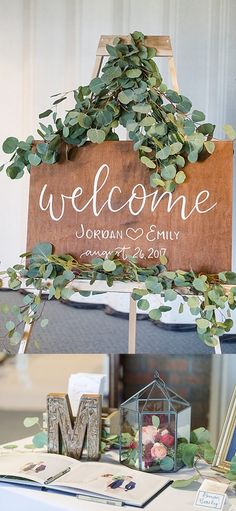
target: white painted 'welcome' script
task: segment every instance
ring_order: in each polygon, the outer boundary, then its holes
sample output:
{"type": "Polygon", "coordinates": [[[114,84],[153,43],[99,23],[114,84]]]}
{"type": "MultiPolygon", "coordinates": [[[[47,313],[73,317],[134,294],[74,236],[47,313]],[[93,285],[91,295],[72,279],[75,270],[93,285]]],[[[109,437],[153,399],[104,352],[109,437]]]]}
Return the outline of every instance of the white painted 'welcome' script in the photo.
{"type": "Polygon", "coordinates": [[[47,197],[47,184],[44,185],[41,191],[39,199],[39,206],[42,211],[48,211],[52,220],[58,222],[63,218],[65,210],[66,203],[71,203],[72,208],[78,213],[81,213],[90,207],[95,217],[98,217],[106,207],[109,212],[116,213],[126,208],[133,217],[139,215],[147,204],[148,204],[152,213],[156,211],[161,201],[166,200],[166,212],[170,214],[174,206],[179,205],[180,211],[180,217],[185,221],[192,216],[195,211],[198,214],[206,214],[217,206],[217,202],[211,204],[209,191],[205,189],[200,191],[193,200],[192,205],[187,205],[187,201],[185,195],[181,195],[174,200],[172,192],[161,192],[157,190],[148,194],[144,185],[140,183],[136,184],[130,192],[128,200],[122,203],[122,197],[125,195],[120,186],[114,186],[108,191],[106,200],[100,201],[100,193],[109,181],[109,176],[110,170],[108,164],[102,164],[98,170],[94,178],[93,189],[91,196],[88,200],[84,201],[83,197],[87,191],[79,186],[74,189],[71,195],[60,194],[60,204],[58,204],[58,197],[56,200],[51,192],[47,197]],[[117,207],[117,197],[121,199],[117,207]],[[56,215],[55,210],[60,213],[56,215]]]}

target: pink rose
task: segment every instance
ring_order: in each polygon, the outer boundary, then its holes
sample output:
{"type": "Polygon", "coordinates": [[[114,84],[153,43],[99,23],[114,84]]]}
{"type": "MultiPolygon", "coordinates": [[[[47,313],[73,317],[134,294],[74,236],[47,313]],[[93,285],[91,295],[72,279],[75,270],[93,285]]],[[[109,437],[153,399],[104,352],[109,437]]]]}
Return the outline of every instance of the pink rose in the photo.
{"type": "Polygon", "coordinates": [[[161,441],[164,445],[168,447],[172,447],[174,444],[175,439],[174,438],[171,434],[167,433],[168,434],[161,435],[161,441]]]}
{"type": "Polygon", "coordinates": [[[156,442],[151,449],[151,455],[153,459],[157,459],[161,460],[167,456],[167,451],[166,447],[162,444],[158,442],[156,442]]]}
{"type": "Polygon", "coordinates": [[[150,426],[146,426],[142,427],[142,444],[145,445],[149,444],[150,443],[154,443],[156,439],[157,432],[157,428],[154,426],[148,425],[150,426]]]}

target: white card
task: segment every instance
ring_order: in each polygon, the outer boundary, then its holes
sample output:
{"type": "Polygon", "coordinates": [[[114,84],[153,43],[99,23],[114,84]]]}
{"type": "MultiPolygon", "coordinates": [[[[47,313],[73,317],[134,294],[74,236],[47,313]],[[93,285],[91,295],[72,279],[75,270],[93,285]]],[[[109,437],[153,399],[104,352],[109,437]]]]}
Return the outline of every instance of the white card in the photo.
{"type": "Polygon", "coordinates": [[[225,493],[228,487],[228,483],[221,483],[214,480],[205,479],[197,492],[197,496],[194,505],[198,508],[213,509],[222,510],[224,506],[226,498],[226,494],[225,493]]]}
{"type": "Polygon", "coordinates": [[[76,416],[77,414],[81,397],[84,394],[103,394],[105,385],[105,374],[81,373],[76,374],[71,374],[68,384],[68,394],[70,401],[73,415],[76,416]]]}

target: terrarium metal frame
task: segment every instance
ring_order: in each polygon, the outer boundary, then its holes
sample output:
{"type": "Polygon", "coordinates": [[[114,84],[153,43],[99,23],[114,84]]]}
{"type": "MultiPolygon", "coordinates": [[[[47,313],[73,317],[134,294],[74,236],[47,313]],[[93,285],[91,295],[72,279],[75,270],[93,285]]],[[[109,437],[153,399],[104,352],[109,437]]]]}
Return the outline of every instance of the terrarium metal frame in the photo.
{"type": "Polygon", "coordinates": [[[191,416],[191,407],[188,401],[187,401],[167,386],[157,373],[155,373],[155,379],[149,384],[132,396],[121,405],[120,410],[120,463],[130,466],[139,470],[154,472],[175,472],[180,469],[183,465],[179,448],[180,443],[185,442],[189,442],[190,438],[191,416]],[[181,427],[179,421],[180,414],[187,411],[185,423],[186,434],[183,436],[179,434],[181,427]],[[128,413],[132,414],[135,419],[135,428],[127,419],[128,413]],[[155,397],[155,392],[159,395],[161,397],[155,397]],[[123,426],[126,420],[126,427],[123,426]]]}

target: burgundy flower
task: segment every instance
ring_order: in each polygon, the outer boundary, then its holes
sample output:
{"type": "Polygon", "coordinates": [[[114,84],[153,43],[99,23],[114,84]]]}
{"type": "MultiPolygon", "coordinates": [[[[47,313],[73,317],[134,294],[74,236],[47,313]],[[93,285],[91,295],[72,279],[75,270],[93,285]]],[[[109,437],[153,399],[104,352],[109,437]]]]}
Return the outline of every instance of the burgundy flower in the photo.
{"type": "Polygon", "coordinates": [[[134,449],[137,448],[137,441],[136,443],[133,439],[130,443],[129,447],[130,449],[134,449]]]}
{"type": "Polygon", "coordinates": [[[146,414],[148,415],[144,415],[143,418],[143,425],[146,426],[152,425],[152,415],[150,414],[146,414]]]}
{"type": "Polygon", "coordinates": [[[172,447],[174,444],[175,439],[174,438],[171,434],[168,433],[168,434],[161,435],[161,441],[164,445],[168,447],[172,447]]]}

